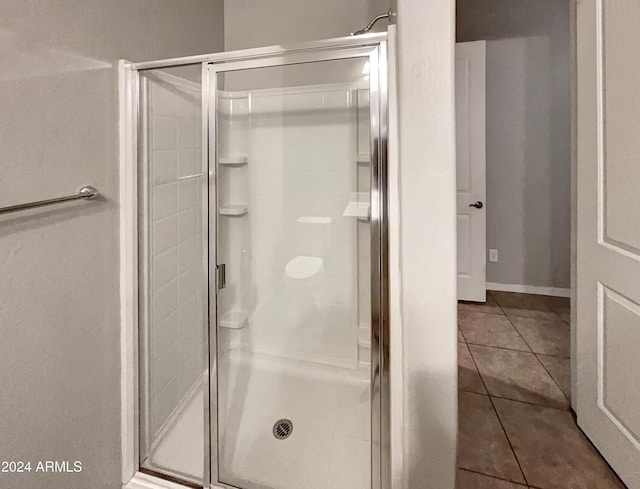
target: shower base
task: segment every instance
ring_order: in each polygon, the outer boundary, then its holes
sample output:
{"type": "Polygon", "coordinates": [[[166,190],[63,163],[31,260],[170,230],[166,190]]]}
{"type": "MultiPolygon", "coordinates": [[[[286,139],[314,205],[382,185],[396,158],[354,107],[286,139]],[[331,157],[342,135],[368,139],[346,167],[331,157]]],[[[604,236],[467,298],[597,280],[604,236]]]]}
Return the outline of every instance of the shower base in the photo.
{"type": "MultiPolygon", "coordinates": [[[[232,349],[221,356],[219,367],[220,384],[218,393],[219,429],[218,435],[220,450],[218,458],[219,481],[245,489],[370,489],[370,402],[368,369],[347,369],[232,349]],[[282,419],[291,420],[293,430],[284,440],[274,437],[274,423],[282,419]]],[[[173,425],[157,446],[151,458],[155,466],[171,468],[171,472],[194,476],[202,474],[203,453],[192,440],[202,438],[203,414],[203,392],[201,388],[191,396],[173,425]]]]}

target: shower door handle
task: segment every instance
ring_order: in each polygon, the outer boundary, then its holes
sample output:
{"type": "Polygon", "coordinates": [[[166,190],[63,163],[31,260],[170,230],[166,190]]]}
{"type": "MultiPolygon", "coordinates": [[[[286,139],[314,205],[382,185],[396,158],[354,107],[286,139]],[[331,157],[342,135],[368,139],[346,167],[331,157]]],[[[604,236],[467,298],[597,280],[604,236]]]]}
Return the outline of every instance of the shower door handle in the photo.
{"type": "Polygon", "coordinates": [[[226,287],[226,265],[224,264],[219,264],[216,266],[217,272],[217,286],[218,290],[222,289],[226,287]]]}

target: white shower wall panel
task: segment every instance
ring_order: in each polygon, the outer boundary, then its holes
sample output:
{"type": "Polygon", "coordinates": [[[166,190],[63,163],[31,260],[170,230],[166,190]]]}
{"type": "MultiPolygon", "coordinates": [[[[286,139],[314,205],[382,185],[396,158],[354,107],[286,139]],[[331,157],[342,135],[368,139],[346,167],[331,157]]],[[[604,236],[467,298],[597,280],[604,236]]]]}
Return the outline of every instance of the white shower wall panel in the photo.
{"type": "MultiPolygon", "coordinates": [[[[357,319],[356,218],[342,216],[351,194],[357,190],[356,163],[356,114],[353,104],[353,86],[296,87],[260,90],[225,96],[223,113],[220,118],[219,141],[219,154],[246,154],[248,161],[248,200],[250,229],[246,260],[250,263],[249,310],[251,316],[245,341],[251,349],[334,364],[355,366],[357,362],[357,319]],[[320,257],[324,263],[324,274],[316,287],[317,293],[304,304],[294,304],[290,289],[292,280],[285,278],[285,268],[288,262],[298,256],[320,257]],[[324,223],[299,222],[301,217],[326,218],[324,223]]],[[[229,195],[238,191],[228,188],[229,195]]],[[[230,242],[228,246],[243,246],[230,242]]]]}

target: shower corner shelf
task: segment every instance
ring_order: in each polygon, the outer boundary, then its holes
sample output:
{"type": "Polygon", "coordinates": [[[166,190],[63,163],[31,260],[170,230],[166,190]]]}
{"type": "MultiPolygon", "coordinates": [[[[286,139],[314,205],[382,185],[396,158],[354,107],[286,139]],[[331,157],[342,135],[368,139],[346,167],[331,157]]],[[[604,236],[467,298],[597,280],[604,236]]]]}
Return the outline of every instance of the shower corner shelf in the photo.
{"type": "Polygon", "coordinates": [[[366,164],[370,164],[371,160],[371,156],[369,154],[365,154],[359,153],[356,158],[357,163],[360,164],[364,165],[366,164]]]}
{"type": "Polygon", "coordinates": [[[248,204],[227,204],[220,206],[219,211],[219,215],[232,216],[242,216],[248,213],[248,204]]]}
{"type": "Polygon", "coordinates": [[[357,341],[358,345],[362,348],[369,349],[371,346],[371,340],[370,338],[371,334],[371,330],[368,328],[359,327],[357,341]]]}
{"type": "Polygon", "coordinates": [[[222,156],[218,158],[218,164],[225,166],[239,166],[244,165],[248,163],[248,157],[245,155],[238,155],[234,156],[222,156]]]}
{"type": "Polygon", "coordinates": [[[369,220],[370,216],[370,204],[367,202],[350,201],[345,208],[342,215],[345,217],[355,217],[359,220],[369,220]]]}
{"type": "Polygon", "coordinates": [[[226,313],[221,316],[219,322],[219,326],[223,328],[234,329],[240,329],[246,327],[248,324],[248,313],[244,311],[238,310],[233,310],[226,313]]]}

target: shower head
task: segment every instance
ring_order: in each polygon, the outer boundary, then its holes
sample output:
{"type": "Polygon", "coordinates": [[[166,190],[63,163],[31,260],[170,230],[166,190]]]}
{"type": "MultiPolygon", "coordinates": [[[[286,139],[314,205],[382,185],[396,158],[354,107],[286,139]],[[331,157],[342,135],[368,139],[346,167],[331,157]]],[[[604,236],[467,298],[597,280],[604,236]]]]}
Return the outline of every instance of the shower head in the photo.
{"type": "Polygon", "coordinates": [[[366,27],[357,31],[351,33],[350,35],[353,36],[364,34],[368,33],[379,20],[385,19],[390,20],[393,14],[390,8],[387,13],[378,15],[368,23],[366,27]]]}

